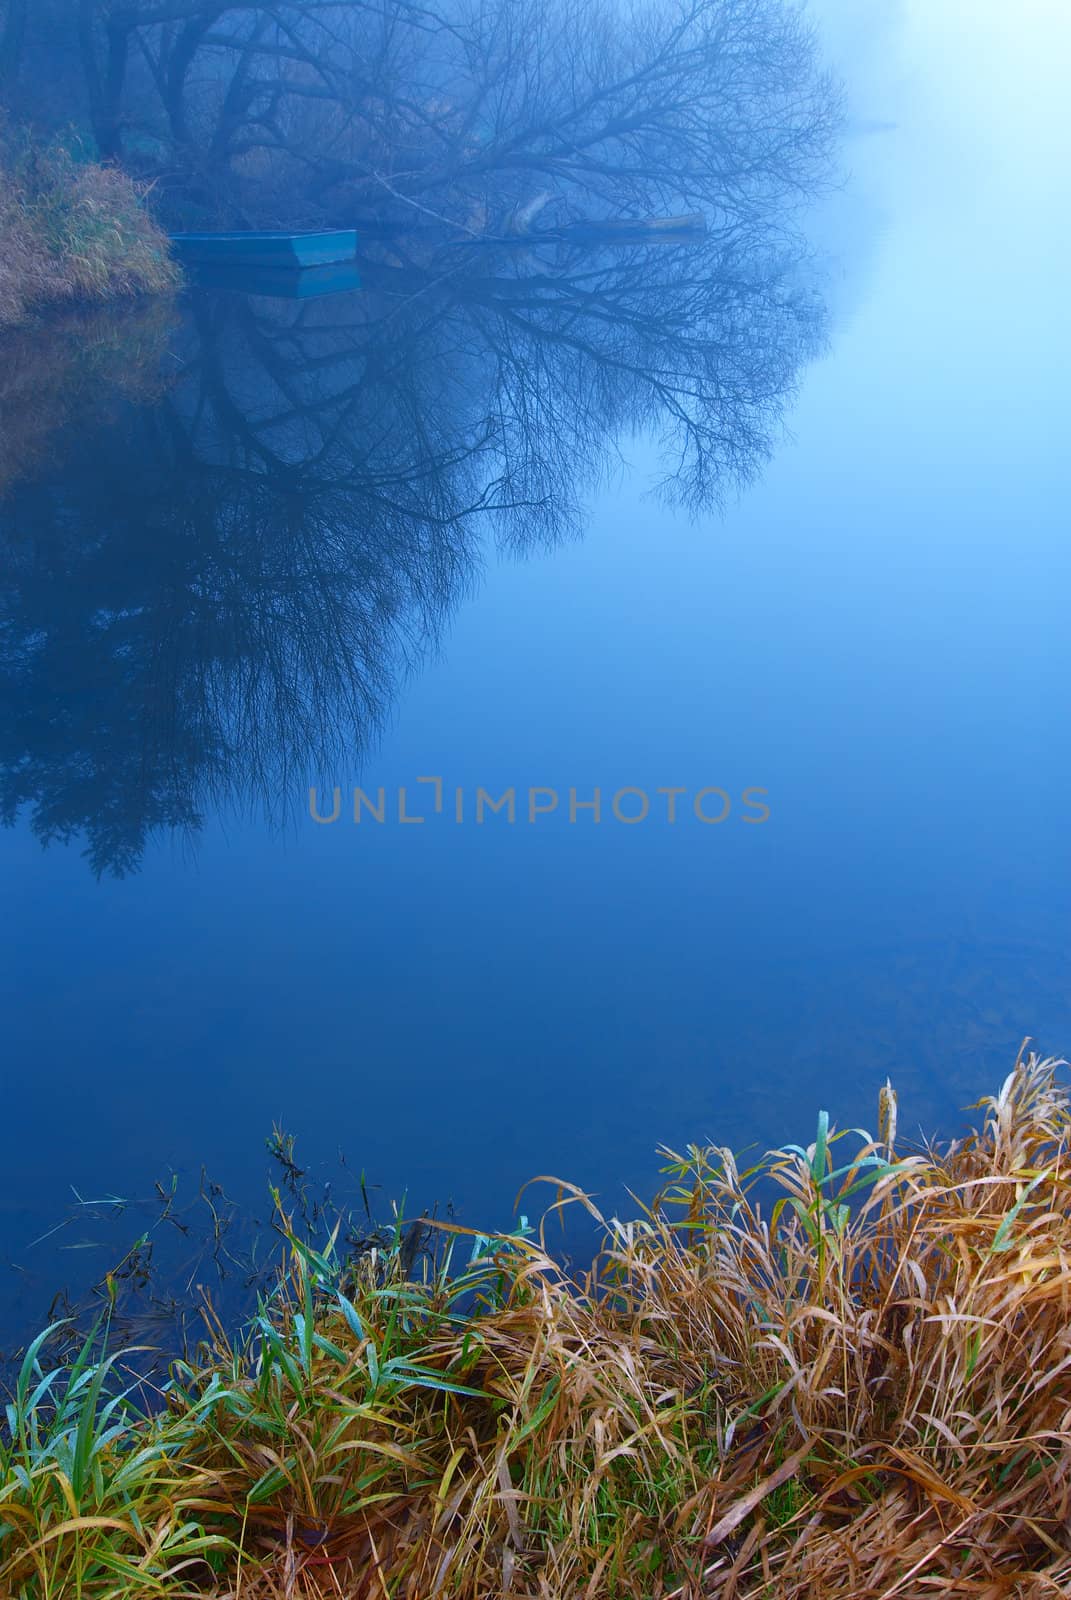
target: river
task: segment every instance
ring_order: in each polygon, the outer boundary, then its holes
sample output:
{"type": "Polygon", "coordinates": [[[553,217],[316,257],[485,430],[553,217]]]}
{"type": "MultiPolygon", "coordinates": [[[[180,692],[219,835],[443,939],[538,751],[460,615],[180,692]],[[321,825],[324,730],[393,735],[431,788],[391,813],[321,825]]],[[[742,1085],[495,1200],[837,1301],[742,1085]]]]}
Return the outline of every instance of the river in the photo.
{"type": "MultiPolygon", "coordinates": [[[[619,1213],[656,1183],[659,1145],[807,1143],[821,1107],[842,1127],[876,1125],[878,1087],[892,1079],[904,1131],[957,1132],[968,1104],[998,1087],[1027,1034],[1052,1054],[1071,1046],[1068,688],[1069,506],[1066,131],[1056,113],[1062,17],[1041,2],[1015,13],[985,5],[965,40],[949,7],[906,6],[891,16],[856,90],[873,123],[849,139],[846,190],[814,212],[830,316],[824,347],[803,353],[784,435],[748,483],[694,516],[649,493],[657,447],[631,422],[588,480],[571,460],[576,526],[537,529],[494,513],[463,539],[450,532],[456,497],[481,492],[450,453],[450,428],[422,444],[438,463],[417,536],[389,521],[397,496],[384,468],[354,547],[331,542],[337,480],[314,480],[347,428],[347,473],[408,441],[408,411],[366,407],[335,337],[367,290],[298,308],[206,292],[165,313],[140,310],[139,362],[85,375],[67,343],[34,391],[67,412],[0,504],[13,571],[0,630],[5,686],[2,974],[6,1129],[0,1250],[18,1317],[44,1316],[52,1289],[88,1283],[141,1215],[79,1202],[146,1197],[173,1171],[196,1190],[201,1165],[243,1206],[265,1201],[273,1125],[295,1136],[300,1163],[355,1193],[360,1171],[381,1215],[395,1198],[484,1228],[512,1227],[519,1188],[538,1174],[570,1179],[619,1213]],[[309,433],[307,378],[328,366],[350,399],[309,433]],[[275,439],[270,491],[234,442],[247,429],[275,439]],[[267,402],[248,374],[266,328],[277,389],[267,402]]],[[[479,399],[480,369],[440,364],[421,390],[432,431],[479,399]]],[[[529,1190],[520,1210],[537,1215],[553,1194],[529,1190]]]]}

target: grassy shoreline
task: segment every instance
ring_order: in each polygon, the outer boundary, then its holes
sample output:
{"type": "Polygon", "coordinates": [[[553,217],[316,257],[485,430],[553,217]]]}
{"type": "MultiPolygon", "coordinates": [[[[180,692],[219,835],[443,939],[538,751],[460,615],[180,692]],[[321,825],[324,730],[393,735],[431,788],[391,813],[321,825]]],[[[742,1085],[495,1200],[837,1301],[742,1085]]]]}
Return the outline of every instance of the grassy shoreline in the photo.
{"type": "MultiPolygon", "coordinates": [[[[13,1399],[0,1458],[0,1592],[14,1597],[299,1596],[777,1597],[909,1600],[932,1595],[1059,1595],[1071,1584],[1071,1113],[1058,1063],[1024,1055],[966,1139],[904,1154],[896,1143],[894,1097],[883,1095],[880,1138],[831,1133],[823,1115],[811,1146],[786,1148],[744,1173],[727,1150],[670,1155],[658,1204],[632,1222],[606,1221],[605,1247],[583,1284],[565,1278],[540,1239],[439,1228],[440,1247],[417,1282],[404,1276],[402,1240],[347,1264],[333,1235],[317,1250],[290,1234],[277,1288],[237,1340],[216,1323],[198,1365],[177,1362],[165,1390],[147,1397],[123,1351],[51,1368],[47,1333],[31,1346],[13,1399]]],[[[556,1204],[592,1204],[564,1187],[556,1204]]]]}
{"type": "Polygon", "coordinates": [[[181,275],[170,255],[167,238],[146,210],[142,190],[120,170],[81,159],[60,143],[43,147],[7,135],[0,125],[0,332],[59,305],[100,303],[127,296],[166,293],[178,287],[181,275]]]}

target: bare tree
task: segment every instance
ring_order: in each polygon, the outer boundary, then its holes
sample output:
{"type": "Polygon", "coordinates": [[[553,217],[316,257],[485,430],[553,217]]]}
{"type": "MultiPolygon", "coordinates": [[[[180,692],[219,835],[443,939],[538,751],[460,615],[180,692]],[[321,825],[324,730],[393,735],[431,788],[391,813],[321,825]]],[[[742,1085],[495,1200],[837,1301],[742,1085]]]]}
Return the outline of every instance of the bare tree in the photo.
{"type": "MultiPolygon", "coordinates": [[[[809,192],[827,167],[839,110],[837,93],[821,67],[812,29],[793,0],[415,0],[43,0],[37,32],[56,49],[61,18],[73,22],[89,117],[103,155],[146,162],[148,149],[178,187],[256,220],[446,222],[460,234],[508,231],[520,219],[638,217],[666,211],[703,211],[714,228],[729,230],[809,192]]],[[[20,54],[28,20],[25,0],[7,0],[2,61],[20,54]]]]}
{"type": "MultiPolygon", "coordinates": [[[[254,803],[271,812],[307,772],[327,776],[341,753],[366,749],[401,671],[416,659],[469,577],[475,533],[486,527],[519,548],[576,526],[583,497],[625,439],[641,431],[661,442],[665,493],[698,511],[755,475],[776,443],[787,398],[823,339],[824,311],[792,213],[823,179],[838,109],[800,9],[774,0],[328,0],[77,0],[76,50],[100,149],[154,167],[171,208],[250,222],[360,224],[362,293],[294,309],[239,297],[195,297],[185,325],[179,381],[159,405],[122,404],[119,419],[97,434],[66,429],[61,472],[23,478],[0,509],[10,580],[0,604],[0,686],[32,712],[0,725],[0,817],[29,806],[42,839],[84,832],[97,870],[132,870],[153,830],[195,826],[208,804],[254,803]],[[707,226],[696,242],[653,246],[606,223],[679,209],[702,210],[707,226]],[[59,684],[94,684],[92,696],[66,696],[60,722],[45,713],[59,684]]],[[[73,0],[44,0],[24,63],[73,0]]]]}
{"type": "Polygon", "coordinates": [[[823,336],[822,306],[776,238],[749,251],[723,244],[599,255],[574,247],[492,252],[471,248],[449,267],[372,262],[361,294],[301,305],[224,294],[195,296],[175,349],[180,377],[161,398],[128,390],[96,404],[108,424],[87,430],[84,405],[54,445],[59,469],[30,471],[0,506],[6,585],[0,605],[0,699],[22,710],[0,725],[0,818],[29,807],[42,840],[85,834],[96,870],[132,871],[154,831],[196,828],[206,808],[250,804],[276,816],[312,781],[334,781],[369,749],[401,675],[418,662],[473,572],[476,539],[488,532],[519,550],[577,528],[583,494],[603,473],[622,440],[643,429],[663,441],[666,492],[697,508],[716,503],[729,483],[749,480],[775,444],[785,399],[823,336]]]}

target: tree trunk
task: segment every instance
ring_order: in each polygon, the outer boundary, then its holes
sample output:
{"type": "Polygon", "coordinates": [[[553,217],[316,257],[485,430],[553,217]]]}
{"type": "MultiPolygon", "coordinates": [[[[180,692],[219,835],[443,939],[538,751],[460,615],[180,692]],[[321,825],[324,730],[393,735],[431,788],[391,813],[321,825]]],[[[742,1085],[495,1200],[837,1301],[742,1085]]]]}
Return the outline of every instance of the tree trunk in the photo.
{"type": "Polygon", "coordinates": [[[122,103],[128,59],[131,24],[111,22],[104,27],[104,63],[99,60],[99,37],[98,0],[78,0],[78,40],[93,132],[101,159],[118,161],[122,152],[122,103]]]}
{"type": "Polygon", "coordinates": [[[180,148],[187,144],[189,135],[186,119],[185,95],[187,75],[205,35],[223,14],[224,7],[214,7],[186,22],[171,50],[166,71],[165,104],[173,141],[180,148]]]}
{"type": "Polygon", "coordinates": [[[9,0],[6,21],[0,35],[0,96],[7,96],[13,91],[18,79],[23,52],[28,14],[28,0],[9,0]]]}

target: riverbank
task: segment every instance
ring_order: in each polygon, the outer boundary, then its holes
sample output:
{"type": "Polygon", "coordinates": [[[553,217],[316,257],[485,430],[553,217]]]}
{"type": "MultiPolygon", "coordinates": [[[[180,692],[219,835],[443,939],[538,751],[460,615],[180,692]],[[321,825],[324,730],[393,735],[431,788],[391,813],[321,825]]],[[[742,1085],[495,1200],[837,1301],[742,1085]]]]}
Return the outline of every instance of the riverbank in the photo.
{"type": "MultiPolygon", "coordinates": [[[[2,1458],[0,1589],[14,1596],[373,1596],[722,1597],[905,1600],[931,1595],[1057,1595],[1071,1584],[1071,1108],[1058,1064],[1028,1056],[986,1102],[981,1128],[958,1142],[908,1152],[897,1139],[895,1098],[883,1094],[879,1140],[832,1133],[821,1116],[813,1145],[779,1151],[745,1173],[724,1150],[669,1157],[661,1201],[631,1224],[605,1220],[606,1248],[583,1285],[569,1281],[534,1236],[485,1237],[444,1226],[417,1282],[404,1275],[405,1238],[345,1263],[336,1234],[315,1251],[291,1233],[278,1288],[239,1342],[215,1323],[201,1365],[178,1364],[165,1391],[154,1396],[127,1377],[124,1352],[52,1370],[47,1335],[31,1348],[18,1383],[2,1458]]],[[[558,1201],[594,1208],[573,1190],[558,1201]]]]}
{"type": "Polygon", "coordinates": [[[170,255],[167,238],[146,210],[143,196],[134,182],[119,170],[80,160],[62,146],[37,147],[0,131],[0,331],[64,303],[99,303],[126,296],[165,293],[179,286],[180,274],[170,255]]]}

